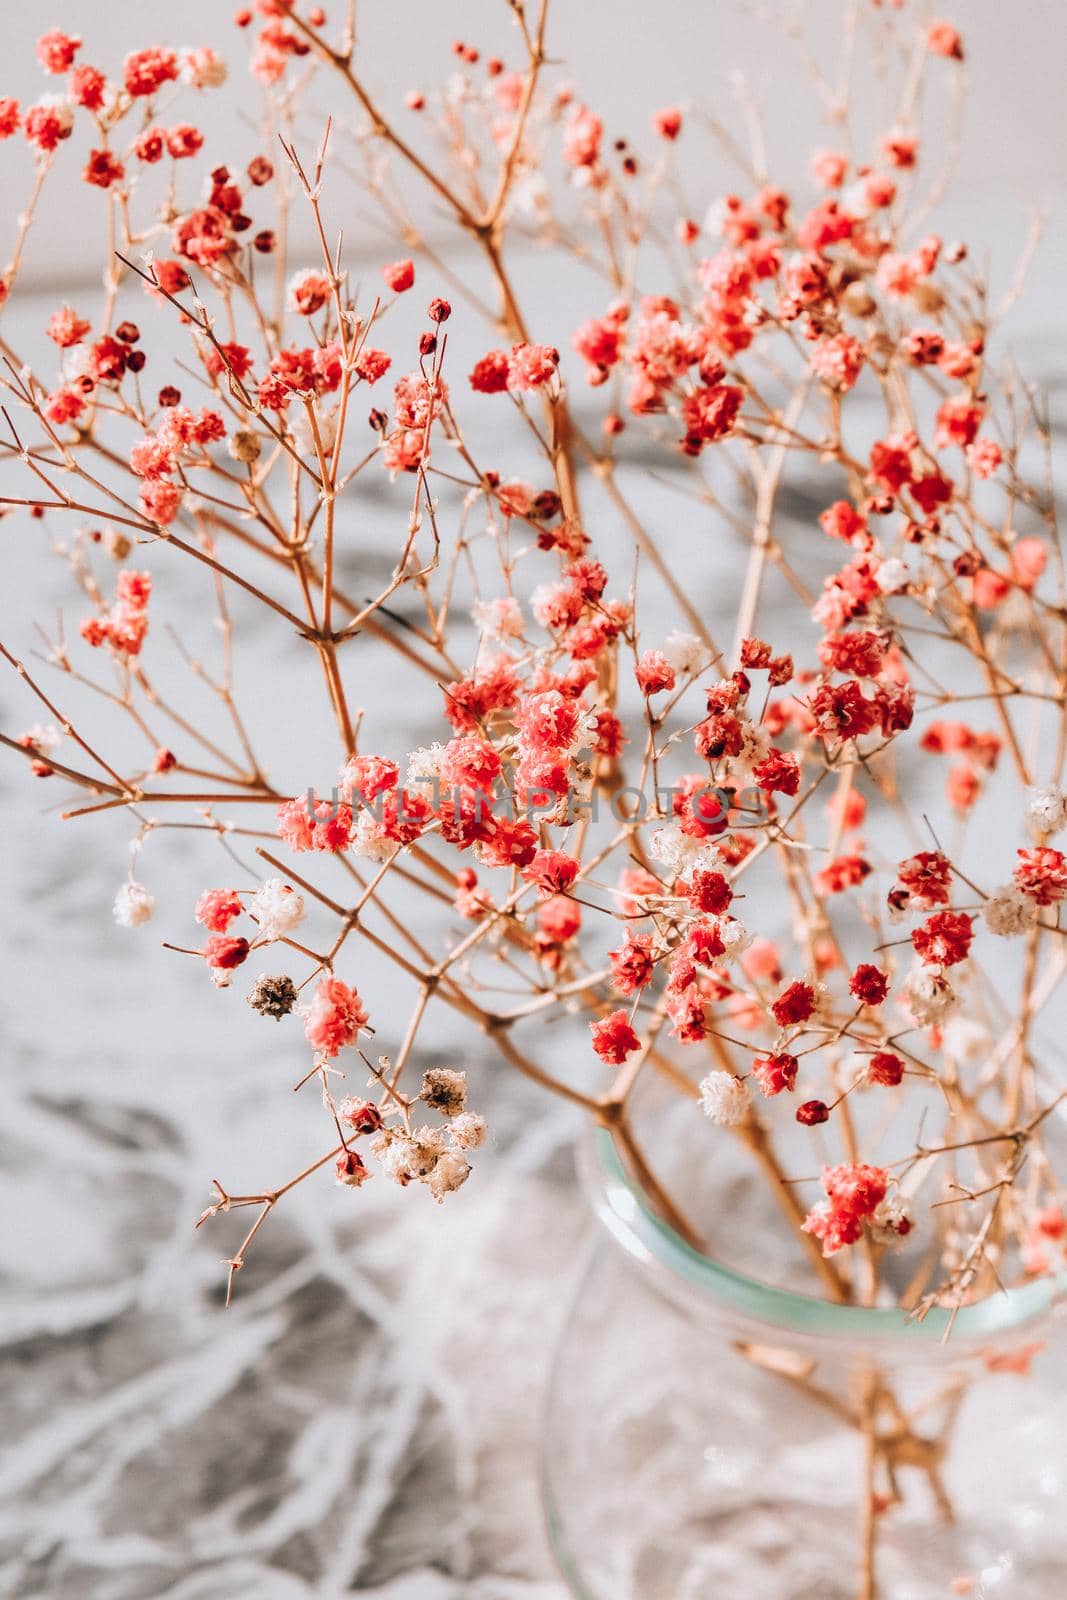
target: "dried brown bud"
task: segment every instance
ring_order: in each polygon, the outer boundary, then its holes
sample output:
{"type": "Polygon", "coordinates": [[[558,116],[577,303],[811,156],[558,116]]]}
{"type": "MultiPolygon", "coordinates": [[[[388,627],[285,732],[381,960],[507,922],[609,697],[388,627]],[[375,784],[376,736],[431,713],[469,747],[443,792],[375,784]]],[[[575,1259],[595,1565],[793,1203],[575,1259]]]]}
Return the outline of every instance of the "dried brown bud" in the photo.
{"type": "Polygon", "coordinates": [[[440,1068],[431,1069],[424,1074],[419,1098],[429,1107],[439,1111],[445,1116],[452,1117],[463,1111],[466,1101],[466,1073],[440,1068]]]}
{"type": "Polygon", "coordinates": [[[864,318],[872,315],[877,309],[877,303],[863,282],[857,281],[848,285],[842,293],[839,302],[842,310],[850,315],[864,318]]]}
{"type": "Polygon", "coordinates": [[[919,282],[912,290],[912,299],[918,310],[924,313],[936,314],[943,310],[945,305],[944,295],[936,285],[928,282],[919,282]]]}
{"type": "Polygon", "coordinates": [[[256,433],[245,430],[238,430],[230,438],[227,445],[228,452],[234,460],[245,463],[255,462],[260,456],[262,447],[260,438],[256,433]]]}
{"type": "Polygon", "coordinates": [[[298,992],[291,978],[285,975],[275,976],[262,975],[258,978],[246,998],[249,1004],[259,1013],[279,1020],[293,1010],[298,997],[298,992]]]}

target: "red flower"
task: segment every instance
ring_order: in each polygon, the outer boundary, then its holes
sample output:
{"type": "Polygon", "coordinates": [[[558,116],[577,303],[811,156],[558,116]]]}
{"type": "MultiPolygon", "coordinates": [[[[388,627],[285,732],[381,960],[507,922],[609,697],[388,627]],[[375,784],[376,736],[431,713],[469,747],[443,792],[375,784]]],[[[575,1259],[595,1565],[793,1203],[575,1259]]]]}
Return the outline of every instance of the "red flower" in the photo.
{"type": "Polygon", "coordinates": [[[172,50],[161,47],[151,47],[127,55],[123,64],[124,82],[127,92],[134,97],[151,95],[165,83],[177,79],[179,70],[178,55],[172,50]]]}
{"type": "Polygon", "coordinates": [[[608,1064],[621,1065],[628,1056],[640,1048],[640,1041],[630,1024],[626,1010],[619,1009],[590,1024],[593,1047],[598,1056],[608,1064]]]}
{"type": "Polygon", "coordinates": [[[888,991],[888,979],[874,964],[860,963],[852,974],[849,984],[850,993],[864,1004],[872,1006],[881,1004],[888,991]]]}
{"type": "Polygon", "coordinates": [[[903,1060],[893,1052],[877,1052],[869,1061],[867,1071],[867,1079],[869,1083],[888,1087],[894,1087],[900,1084],[904,1075],[905,1067],[903,1060]]]}
{"type": "Polygon", "coordinates": [[[635,674],[639,688],[647,696],[657,693],[673,690],[676,682],[675,670],[661,652],[649,649],[640,656],[635,668],[635,674]]]}
{"type": "Polygon", "coordinates": [[[828,1121],[830,1113],[828,1106],[822,1101],[817,1099],[805,1102],[798,1107],[795,1114],[796,1121],[804,1126],[817,1126],[828,1121]]]}
{"type": "Polygon", "coordinates": [[[941,911],[932,916],[911,934],[913,946],[923,962],[929,965],[951,966],[960,963],[967,958],[973,937],[972,919],[968,914],[949,911],[941,911]]]}
{"type": "Polygon", "coordinates": [[[780,1027],[801,1023],[811,1017],[815,1009],[815,994],[811,985],[803,981],[796,981],[787,987],[773,1004],[771,1009],[775,1019],[780,1027]]]}
{"type": "Polygon", "coordinates": [[[405,259],[384,266],[382,270],[383,276],[388,287],[395,293],[404,293],[413,286],[415,279],[415,270],[414,263],[409,259],[405,259]]]}
{"type": "Polygon", "coordinates": [[[609,953],[614,985],[621,994],[630,995],[647,986],[654,974],[654,963],[652,955],[652,936],[644,935],[630,935],[625,944],[609,953]]]}
{"type": "Polygon", "coordinates": [[[243,963],[249,952],[249,945],[247,939],[218,934],[214,934],[206,942],[201,952],[210,966],[217,970],[231,970],[243,963]]]}
{"type": "Polygon", "coordinates": [[[679,885],[679,891],[685,894],[694,909],[706,915],[719,916],[727,910],[733,898],[733,892],[726,878],[722,873],[697,869],[688,882],[679,885]]]}
{"type": "Polygon", "coordinates": [[[773,750],[752,768],[752,775],[758,787],[767,793],[781,792],[789,796],[796,795],[799,789],[800,769],[796,756],[773,750]]]}
{"type": "Polygon", "coordinates": [[[771,1097],[785,1091],[793,1091],[799,1066],[795,1057],[787,1053],[758,1056],[753,1060],[751,1072],[764,1096],[771,1097]]]}
{"type": "Polygon", "coordinates": [[[862,856],[851,855],[837,858],[816,874],[814,880],[817,891],[823,896],[842,892],[860,883],[872,870],[870,864],[862,856]]]}
{"type": "Polygon", "coordinates": [[[531,862],[522,870],[522,876],[528,883],[536,884],[542,895],[562,894],[571,888],[578,874],[579,862],[574,858],[559,850],[538,849],[531,862]]]}
{"type": "Polygon", "coordinates": [[[1013,875],[1016,886],[1041,906],[1047,906],[1062,899],[1067,892],[1067,859],[1061,851],[1050,847],[1041,847],[1018,851],[1019,860],[1013,875]]]}
{"type": "Polygon", "coordinates": [[[495,350],[489,352],[477,361],[470,374],[469,381],[472,388],[477,392],[487,394],[505,392],[508,386],[509,359],[505,351],[495,350]]]}

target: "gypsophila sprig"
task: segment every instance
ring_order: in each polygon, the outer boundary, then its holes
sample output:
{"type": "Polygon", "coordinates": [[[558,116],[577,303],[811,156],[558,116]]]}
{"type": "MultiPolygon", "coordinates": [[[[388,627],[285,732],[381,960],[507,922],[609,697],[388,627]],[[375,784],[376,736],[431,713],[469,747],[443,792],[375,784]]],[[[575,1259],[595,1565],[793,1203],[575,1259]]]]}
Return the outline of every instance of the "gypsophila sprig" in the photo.
{"type": "Polygon", "coordinates": [[[288,1037],[296,1081],[320,1089],[325,1154],[275,1190],[217,1197],[206,1215],[254,1205],[258,1217],[229,1263],[231,1284],[260,1225],[293,1186],[328,1168],[353,1192],[380,1177],[457,1204],[488,1130],[466,1101],[481,1073],[434,1060],[434,1017],[447,1008],[515,1070],[600,1121],[656,1211],[699,1249],[683,1191],[644,1157],[634,1115],[638,1086],[658,1076],[702,1123],[710,1163],[729,1139],[751,1151],[814,1284],[831,1299],[872,1304],[899,1292],[918,1315],[1058,1266],[1063,1178],[1046,1156],[1027,1164],[1064,1092],[1039,1034],[1065,964],[1067,609],[1053,495],[1040,487],[1048,431],[1024,388],[998,380],[991,299],[965,244],[944,239],[923,206],[930,152],[922,112],[962,80],[966,52],[954,26],[870,5],[889,116],[871,138],[838,123],[802,178],[765,179],[757,156],[738,185],[683,195],[676,154],[718,127],[681,105],[655,109],[617,142],[546,51],[547,8],[512,3],[511,58],[458,44],[435,89],[412,84],[396,113],[374,100],[350,31],[289,0],[239,14],[237,48],[145,46],[97,67],[91,43],[52,30],[38,42],[45,92],[29,107],[0,99],[1,159],[33,189],[0,290],[8,302],[23,283],[26,242],[55,170],[79,161],[115,243],[102,300],[56,304],[42,324],[51,355],[35,369],[14,353],[4,373],[8,505],[45,524],[74,585],[70,624],[50,638],[47,677],[0,647],[23,681],[26,722],[1,735],[31,776],[71,795],[66,816],[125,813],[138,861],[113,901],[123,931],[163,926],[171,956],[203,964],[205,1005],[238,1005],[232,983],[288,1037]],[[313,773],[292,773],[284,718],[269,752],[238,697],[232,660],[247,629],[272,630],[279,686],[298,650],[331,725],[313,773]],[[226,732],[156,689],[176,562],[201,581],[222,638],[217,654],[179,644],[189,684],[212,698],[226,732]],[[264,137],[213,150],[197,116],[242,51],[264,95],[264,137]],[[586,286],[545,322],[521,304],[511,268],[521,230],[586,286]],[[151,862],[179,820],[203,842],[203,862],[182,903],[155,903],[151,862]],[[341,235],[349,168],[392,230],[368,272],[341,235]],[[142,753],[132,762],[67,711],[85,688],[127,724],[142,753]],[[634,506],[635,479],[653,450],[676,481],[647,521],[634,506]],[[295,139],[293,107],[311,83],[338,99],[338,119],[295,139]],[[455,240],[426,249],[399,193],[423,193],[455,240]],[[395,696],[412,693],[433,742],[405,749],[395,696]],[[794,472],[818,509],[790,531],[778,503],[794,472]],[[762,605],[769,573],[797,600],[788,630],[762,605]],[[883,1258],[915,1244],[916,1271],[888,1279],[883,1258]],[[411,1004],[403,1021],[380,998],[385,971],[411,1004]],[[297,214],[315,243],[308,259],[291,256],[297,214]],[[696,507],[682,545],[666,533],[696,507]],[[390,694],[383,652],[406,686],[390,694]]]}

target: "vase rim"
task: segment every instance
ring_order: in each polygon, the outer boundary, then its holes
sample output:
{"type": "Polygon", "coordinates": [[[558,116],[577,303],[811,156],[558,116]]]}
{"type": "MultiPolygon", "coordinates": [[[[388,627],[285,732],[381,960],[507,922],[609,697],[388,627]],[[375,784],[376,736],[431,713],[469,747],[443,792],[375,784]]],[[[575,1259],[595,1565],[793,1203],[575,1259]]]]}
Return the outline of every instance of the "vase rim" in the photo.
{"type": "Polygon", "coordinates": [[[928,1360],[1002,1343],[1017,1344],[1020,1333],[1033,1334],[1067,1298],[1067,1270],[1049,1274],[951,1311],[934,1307],[921,1321],[901,1307],[866,1307],[832,1302],[800,1291],[778,1287],[726,1265],[698,1251],[650,1207],[647,1196],[627,1172],[609,1129],[593,1126],[580,1144],[579,1168],[597,1216],[617,1245],[638,1262],[657,1270],[671,1294],[723,1315],[787,1334],[826,1341],[897,1346],[928,1360]]]}

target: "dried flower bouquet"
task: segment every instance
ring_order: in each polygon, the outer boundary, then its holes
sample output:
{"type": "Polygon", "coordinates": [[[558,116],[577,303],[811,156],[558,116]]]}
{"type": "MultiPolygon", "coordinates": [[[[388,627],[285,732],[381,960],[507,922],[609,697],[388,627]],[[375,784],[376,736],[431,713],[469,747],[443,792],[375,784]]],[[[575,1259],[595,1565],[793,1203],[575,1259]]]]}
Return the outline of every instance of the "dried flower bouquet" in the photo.
{"type": "Polygon", "coordinates": [[[92,317],[58,304],[46,325],[56,359],[36,370],[4,341],[6,508],[43,525],[81,594],[77,636],[43,631],[45,665],[25,666],[29,637],[1,645],[37,720],[1,735],[37,779],[75,793],[65,817],[126,812],[135,845],[113,914],[131,929],[157,914],[140,854],[177,826],[201,831],[205,862],[186,902],[159,912],[177,959],[201,961],[214,985],[291,1032],[296,1078],[322,1095],[323,1153],[306,1170],[251,1193],[217,1183],[205,1219],[240,1208],[252,1221],[229,1261],[230,1285],[275,1206],[312,1174],[426,1186],[438,1201],[461,1188],[487,1132],[463,1072],[438,1065],[427,1037],[437,1007],[453,1009],[500,1059],[600,1122],[657,1211],[699,1249],[683,1186],[650,1161],[633,1109],[640,1084],[656,1076],[706,1118],[707,1161],[730,1139],[749,1149],[821,1294],[840,1302],[952,1308],[1065,1264],[1067,1209],[1047,1136],[1065,1093],[1040,1033],[1065,965],[1067,856],[1052,842],[1067,824],[1067,598],[1041,403],[1017,376],[997,377],[986,348],[998,317],[967,250],[930,230],[941,170],[923,146],[924,108],[960,94],[965,50],[951,24],[918,22],[903,3],[843,8],[844,93],[812,66],[832,126],[804,187],[778,188],[747,123],[670,107],[616,141],[548,59],[546,6],[508,0],[515,48],[507,61],[460,42],[444,86],[387,107],[371,95],[354,22],[290,0],[260,0],[236,19],[264,98],[263,128],[242,157],[210,150],[195,116],[227,71],[215,49],[138,48],[109,73],[76,38],[52,30],[37,45],[54,90],[28,107],[0,99],[0,138],[29,145],[33,186],[0,287],[11,311],[35,214],[84,133],[91,145],[80,176],[101,190],[106,295],[92,317]],[[232,671],[249,620],[299,644],[314,667],[337,732],[296,794],[271,780],[287,754],[254,746],[232,671]],[[223,633],[216,663],[180,646],[229,723],[223,740],[157,692],[151,657],[170,643],[159,553],[197,565],[223,633]],[[526,237],[588,272],[599,314],[533,326],[520,304],[512,267],[526,237]],[[374,644],[422,686],[441,738],[413,752],[396,746],[391,696],[361,681],[361,652],[374,644]],[[374,288],[351,272],[342,235],[353,164],[393,234],[374,288]],[[683,567],[632,504],[638,439],[689,492],[664,487],[664,522],[691,513],[695,532],[683,567]],[[696,597],[711,538],[737,552],[733,636],[714,635],[696,597]],[[709,139],[737,171],[735,192],[680,198],[676,148],[709,139]],[[133,764],[67,713],[72,688],[91,689],[141,742],[133,764]],[[861,142],[849,111],[867,43],[893,116],[861,142]],[[778,501],[794,469],[821,487],[807,533],[786,537],[778,501]],[[351,118],[307,135],[308,85],[326,80],[351,104],[351,118]],[[395,966],[412,999],[401,1027],[376,1014],[374,972],[395,966]],[[454,234],[451,250],[424,236],[399,196],[423,189],[454,234]],[[796,608],[787,632],[765,639],[760,605],[772,572],[796,608]],[[393,893],[448,913],[448,935],[430,948],[393,893]],[[540,1055],[547,1021],[581,1016],[583,1051],[540,1055]],[[341,581],[369,550],[389,563],[387,580],[365,599],[341,581]],[[485,318],[481,356],[457,371],[448,336],[485,318]],[[165,318],[183,353],[163,369],[139,325],[165,318]],[[1013,820],[1005,851],[990,849],[984,818],[995,803],[1013,820]],[[390,336],[416,295],[427,306],[416,338],[390,336]],[[289,259],[301,218],[318,243],[310,264],[289,259]],[[575,397],[603,400],[598,432],[575,421],[575,397]]]}

